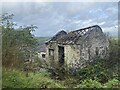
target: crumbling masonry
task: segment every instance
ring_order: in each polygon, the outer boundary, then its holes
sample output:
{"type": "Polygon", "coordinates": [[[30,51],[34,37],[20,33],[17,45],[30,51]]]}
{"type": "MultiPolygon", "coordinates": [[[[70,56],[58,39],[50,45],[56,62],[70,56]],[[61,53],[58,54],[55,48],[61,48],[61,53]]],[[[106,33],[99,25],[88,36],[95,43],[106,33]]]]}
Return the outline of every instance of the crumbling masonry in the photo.
{"type": "Polygon", "coordinates": [[[56,65],[60,66],[63,65],[67,65],[69,67],[73,67],[73,66],[77,68],[77,67],[81,67],[85,65],[86,62],[92,62],[96,56],[103,58],[107,57],[108,54],[107,54],[109,43],[108,39],[107,38],[102,31],[102,30],[99,25],[95,25],[93,26],[89,26],[91,27],[84,28],[66,33],[65,31],[61,31],[59,32],[48,41],[46,43],[46,57],[50,64],[51,65],[56,65]]]}

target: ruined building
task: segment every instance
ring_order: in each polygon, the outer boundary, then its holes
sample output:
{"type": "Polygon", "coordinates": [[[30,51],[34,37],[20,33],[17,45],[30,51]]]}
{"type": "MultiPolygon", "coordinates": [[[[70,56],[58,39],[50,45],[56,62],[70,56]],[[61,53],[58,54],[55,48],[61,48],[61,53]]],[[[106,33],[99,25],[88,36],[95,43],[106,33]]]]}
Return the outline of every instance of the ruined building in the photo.
{"type": "Polygon", "coordinates": [[[66,65],[70,67],[74,66],[74,67],[78,66],[80,67],[84,65],[85,65],[86,62],[92,62],[96,56],[99,56],[100,58],[104,58],[108,55],[107,54],[109,43],[108,39],[106,37],[102,31],[102,29],[97,25],[93,25],[95,26],[86,27],[88,28],[83,28],[78,30],[72,31],[68,33],[64,31],[61,31],[59,32],[48,41],[46,43],[46,57],[47,59],[50,63],[50,65],[66,65]]]}

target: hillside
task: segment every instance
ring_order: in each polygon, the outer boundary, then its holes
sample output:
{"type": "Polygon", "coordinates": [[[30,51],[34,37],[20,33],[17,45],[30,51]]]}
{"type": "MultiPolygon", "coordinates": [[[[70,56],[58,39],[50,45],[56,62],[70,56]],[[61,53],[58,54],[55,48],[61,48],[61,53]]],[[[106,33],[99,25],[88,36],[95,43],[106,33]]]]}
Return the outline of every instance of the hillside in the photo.
{"type": "Polygon", "coordinates": [[[48,39],[52,37],[37,37],[35,38],[39,41],[37,42],[44,42],[48,40],[50,40],[48,39]]]}

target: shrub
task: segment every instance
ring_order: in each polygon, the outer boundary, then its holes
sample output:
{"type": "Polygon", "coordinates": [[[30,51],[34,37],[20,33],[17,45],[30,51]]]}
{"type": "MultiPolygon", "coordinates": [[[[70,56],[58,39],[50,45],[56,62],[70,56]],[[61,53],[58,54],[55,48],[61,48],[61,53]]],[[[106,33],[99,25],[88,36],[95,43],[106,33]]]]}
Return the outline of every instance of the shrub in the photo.
{"type": "Polygon", "coordinates": [[[64,81],[65,86],[70,87],[68,88],[73,88],[77,85],[75,84],[78,84],[78,80],[77,80],[73,77],[69,77],[71,76],[67,77],[64,81]]]}
{"type": "Polygon", "coordinates": [[[104,84],[104,88],[120,88],[120,81],[116,79],[111,79],[113,80],[110,80],[106,83],[104,84]]]}
{"type": "Polygon", "coordinates": [[[90,79],[97,80],[103,83],[108,81],[109,78],[107,69],[103,68],[102,64],[100,63],[96,63],[98,64],[90,65],[84,68],[77,71],[76,74],[76,78],[80,79],[78,80],[90,79]]]}
{"type": "Polygon", "coordinates": [[[77,85],[76,88],[102,88],[102,87],[101,83],[95,80],[89,79],[85,79],[87,80],[84,80],[80,83],[82,84],[77,85]]]}

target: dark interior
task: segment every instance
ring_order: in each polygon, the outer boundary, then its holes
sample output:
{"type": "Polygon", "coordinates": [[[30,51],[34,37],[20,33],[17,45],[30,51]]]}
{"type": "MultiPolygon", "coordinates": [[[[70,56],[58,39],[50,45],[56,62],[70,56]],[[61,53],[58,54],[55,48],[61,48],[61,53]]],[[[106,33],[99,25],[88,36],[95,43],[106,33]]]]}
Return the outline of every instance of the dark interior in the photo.
{"type": "Polygon", "coordinates": [[[64,47],[62,46],[58,46],[58,50],[59,58],[59,63],[60,65],[64,65],[64,47]]]}

